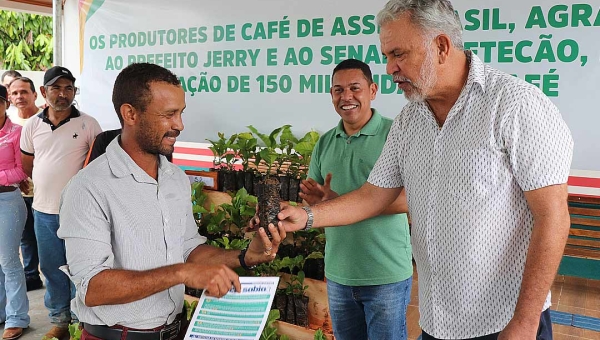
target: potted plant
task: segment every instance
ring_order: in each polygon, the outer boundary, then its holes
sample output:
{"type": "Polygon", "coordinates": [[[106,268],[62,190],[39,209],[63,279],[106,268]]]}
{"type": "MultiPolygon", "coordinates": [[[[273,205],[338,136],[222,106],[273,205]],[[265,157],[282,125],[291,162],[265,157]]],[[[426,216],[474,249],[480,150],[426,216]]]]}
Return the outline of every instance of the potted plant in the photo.
{"type": "Polygon", "coordinates": [[[306,179],[308,170],[310,163],[313,150],[320,136],[318,132],[314,131],[310,131],[301,138],[295,146],[295,150],[299,157],[295,159],[295,163],[298,164],[297,176],[294,176],[290,181],[290,190],[294,190],[293,194],[297,196],[297,201],[300,202],[303,200],[296,194],[299,192],[299,186],[301,179],[306,179]]]}
{"type": "Polygon", "coordinates": [[[276,150],[278,145],[276,139],[284,127],[275,129],[268,135],[262,134],[251,125],[247,127],[260,138],[264,145],[256,155],[256,164],[260,170],[263,161],[267,170],[261,171],[258,182],[255,186],[255,192],[258,197],[258,204],[259,208],[258,213],[260,224],[269,235],[268,226],[270,224],[277,225],[278,222],[277,215],[280,209],[279,205],[280,201],[280,184],[276,176],[272,176],[276,173],[275,165],[279,155],[276,150]]]}
{"type": "Polygon", "coordinates": [[[273,305],[279,310],[281,316],[281,320],[286,322],[304,327],[308,327],[308,298],[305,293],[307,287],[304,283],[305,275],[302,269],[304,262],[304,258],[301,254],[293,258],[288,257],[282,258],[279,264],[280,269],[285,269],[289,272],[290,276],[282,276],[282,282],[283,288],[278,289],[273,305]]]}
{"type": "MultiPolygon", "coordinates": [[[[250,160],[254,159],[258,147],[257,140],[252,134],[251,132],[245,132],[237,134],[237,139],[236,143],[238,147],[238,154],[241,161],[242,169],[241,173],[242,174],[238,173],[238,177],[240,174],[243,178],[243,187],[247,190],[249,194],[254,195],[253,180],[255,176],[255,171],[250,166],[250,160]]],[[[237,181],[240,183],[240,180],[237,181]]]]}
{"type": "Polygon", "coordinates": [[[284,125],[282,128],[277,147],[280,151],[279,155],[277,171],[280,184],[280,198],[285,201],[290,200],[289,193],[291,169],[295,154],[294,148],[298,140],[293,134],[291,130],[291,125],[284,125]]]}
{"type": "Polygon", "coordinates": [[[218,132],[219,139],[215,141],[213,140],[207,139],[212,145],[208,147],[214,154],[213,166],[219,173],[218,181],[219,183],[219,189],[224,192],[236,190],[236,180],[234,170],[234,165],[237,159],[236,158],[238,146],[234,143],[238,136],[235,134],[226,139],[225,135],[221,132],[218,132]]]}

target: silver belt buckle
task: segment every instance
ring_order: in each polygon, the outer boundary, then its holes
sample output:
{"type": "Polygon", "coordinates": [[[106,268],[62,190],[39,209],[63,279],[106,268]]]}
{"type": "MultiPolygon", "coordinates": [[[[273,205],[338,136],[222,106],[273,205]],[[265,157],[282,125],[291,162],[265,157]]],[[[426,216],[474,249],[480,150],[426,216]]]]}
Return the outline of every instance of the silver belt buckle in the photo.
{"type": "Polygon", "coordinates": [[[172,340],[176,338],[179,333],[181,322],[182,321],[178,320],[167,326],[160,331],[160,340],[172,340]]]}

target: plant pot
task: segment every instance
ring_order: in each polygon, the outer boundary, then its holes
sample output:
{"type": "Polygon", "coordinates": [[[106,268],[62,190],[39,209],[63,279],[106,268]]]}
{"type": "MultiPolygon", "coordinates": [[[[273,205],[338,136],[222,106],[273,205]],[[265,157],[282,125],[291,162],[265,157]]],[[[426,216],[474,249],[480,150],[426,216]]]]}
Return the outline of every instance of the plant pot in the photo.
{"type": "Polygon", "coordinates": [[[280,313],[280,320],[286,320],[286,314],[287,301],[287,297],[283,291],[278,291],[275,296],[274,299],[273,304],[271,309],[278,309],[280,313]]]}
{"type": "MultiPolygon", "coordinates": [[[[292,339],[308,339],[313,340],[312,335],[314,335],[314,330],[321,328],[329,339],[333,339],[331,334],[333,333],[331,319],[329,313],[326,282],[322,281],[305,278],[304,283],[308,287],[304,293],[309,300],[308,307],[308,328],[305,328],[287,323],[283,321],[277,321],[278,334],[283,335],[287,335],[292,339]]],[[[279,287],[283,289],[287,286],[285,282],[289,281],[289,274],[282,274],[279,287]]]]}
{"type": "Polygon", "coordinates": [[[293,296],[294,305],[295,319],[295,324],[304,327],[308,327],[308,304],[309,298],[306,296],[293,296]]]}
{"type": "Polygon", "coordinates": [[[283,175],[278,177],[280,184],[280,196],[281,200],[286,201],[291,200],[289,199],[289,195],[290,177],[287,175],[283,175]]]}
{"type": "Polygon", "coordinates": [[[224,188],[224,178],[225,180],[224,173],[225,169],[220,168],[215,170],[217,173],[217,184],[218,182],[217,189],[219,191],[224,191],[223,186],[224,188]]]}
{"type": "Polygon", "coordinates": [[[253,188],[254,194],[255,196],[259,197],[260,193],[260,192],[262,189],[262,188],[259,184],[260,181],[264,176],[260,174],[256,174],[253,178],[252,180],[253,184],[253,188]]]}
{"type": "Polygon", "coordinates": [[[235,192],[236,190],[236,176],[235,172],[228,170],[222,170],[223,178],[224,176],[223,185],[223,192],[235,192]]]}
{"type": "Polygon", "coordinates": [[[270,236],[268,229],[269,224],[277,225],[279,221],[276,215],[280,212],[279,180],[275,177],[269,176],[261,178],[258,185],[258,205],[259,209],[258,214],[260,221],[260,225],[267,233],[270,236]]]}
{"type": "Polygon", "coordinates": [[[324,258],[311,258],[305,260],[305,262],[303,270],[307,278],[318,280],[324,280],[324,258]]]}
{"type": "Polygon", "coordinates": [[[288,197],[289,195],[289,201],[291,201],[298,202],[300,189],[300,179],[296,178],[290,178],[289,181],[289,192],[288,197]]]}
{"type": "Polygon", "coordinates": [[[254,184],[254,178],[256,177],[253,171],[249,170],[244,171],[244,187],[250,195],[255,195],[254,184]]]}
{"type": "Polygon", "coordinates": [[[297,324],[296,322],[295,309],[295,305],[294,296],[292,295],[286,295],[286,308],[285,319],[281,318],[287,322],[293,324],[297,324]]]}
{"type": "Polygon", "coordinates": [[[239,171],[235,171],[236,183],[236,189],[235,191],[239,190],[242,188],[244,188],[245,182],[245,172],[241,171],[243,170],[237,170],[239,171]]]}

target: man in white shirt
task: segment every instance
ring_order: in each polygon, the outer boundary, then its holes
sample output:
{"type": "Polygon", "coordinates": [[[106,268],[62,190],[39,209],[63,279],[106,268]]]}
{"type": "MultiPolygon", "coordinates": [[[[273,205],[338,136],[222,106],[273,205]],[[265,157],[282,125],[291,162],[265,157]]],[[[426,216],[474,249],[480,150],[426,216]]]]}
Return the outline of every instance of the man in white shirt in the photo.
{"type": "MultiPolygon", "coordinates": [[[[21,250],[26,278],[27,291],[38,289],[43,287],[39,271],[39,261],[36,237],[34,227],[34,220],[32,208],[33,198],[33,183],[30,177],[21,183],[21,189],[28,213],[26,222],[21,241],[21,250]]],[[[42,109],[38,108],[35,103],[37,95],[33,81],[25,77],[18,77],[9,82],[9,95],[16,110],[9,115],[12,122],[22,126],[34,115],[42,112],[42,109]]]]}
{"type": "Polygon", "coordinates": [[[378,15],[382,53],[387,57],[387,70],[410,102],[395,119],[384,148],[367,181],[360,189],[305,210],[286,206],[278,216],[287,230],[347,224],[377,215],[405,189],[412,222],[411,242],[418,272],[420,321],[424,339],[552,339],[552,332],[548,308],[550,304],[549,292],[558,268],[570,226],[567,202],[567,181],[571,163],[573,142],[570,133],[557,108],[538,88],[517,78],[484,65],[476,55],[463,49],[461,22],[448,0],[391,0],[378,15]]]}
{"type": "Polygon", "coordinates": [[[34,185],[34,228],[37,239],[41,270],[46,280],[45,306],[49,311],[50,322],[55,326],[44,336],[48,338],[64,339],[69,337],[68,326],[72,319],[70,303],[75,294],[74,288],[69,279],[59,268],[66,264],[64,242],[56,236],[59,225],[59,206],[60,194],[67,183],[82,167],[89,148],[97,134],[101,132],[101,128],[94,118],[76,109],[72,104],[76,92],[75,79],[69,70],[63,67],[56,66],[46,71],[44,78],[44,86],[40,87],[40,92],[46,100],[48,107],[30,119],[23,128],[20,141],[23,169],[32,178],[34,185]]]}

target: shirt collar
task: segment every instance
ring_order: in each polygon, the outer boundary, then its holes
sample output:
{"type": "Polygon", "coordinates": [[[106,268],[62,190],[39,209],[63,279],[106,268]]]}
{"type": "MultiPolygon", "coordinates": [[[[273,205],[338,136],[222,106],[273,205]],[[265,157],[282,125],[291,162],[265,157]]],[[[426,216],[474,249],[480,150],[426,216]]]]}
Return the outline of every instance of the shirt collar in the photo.
{"type": "MultiPolygon", "coordinates": [[[[382,120],[382,116],[377,112],[377,110],[372,108],[372,116],[365,126],[361,130],[352,136],[366,135],[371,136],[378,134],[380,128],[380,124],[382,120]]],[[[335,134],[337,138],[337,136],[348,137],[344,129],[343,120],[340,120],[335,130],[335,134]]]]}
{"type": "Polygon", "coordinates": [[[54,126],[52,122],[49,120],[48,115],[48,110],[49,108],[47,107],[41,112],[36,116],[43,120],[43,122],[49,124],[52,130],[53,131],[57,129],[71,120],[69,119],[80,117],[80,113],[75,106],[72,105],[70,115],[66,118],[64,120],[60,121],[58,125],[54,126]]]}
{"type": "MultiPolygon", "coordinates": [[[[120,145],[120,135],[109,144],[106,150],[106,154],[109,166],[113,174],[118,178],[120,178],[132,175],[137,182],[154,184],[158,183],[136,164],[133,160],[123,149],[120,145]]],[[[159,155],[159,175],[171,175],[174,173],[170,165],[165,156],[159,155]]]]}
{"type": "Polygon", "coordinates": [[[485,72],[485,66],[477,55],[471,51],[467,50],[465,53],[467,57],[470,61],[470,67],[468,76],[467,81],[467,85],[469,86],[474,83],[476,83],[480,85],[484,94],[486,89],[485,83],[486,85],[485,72]]]}

